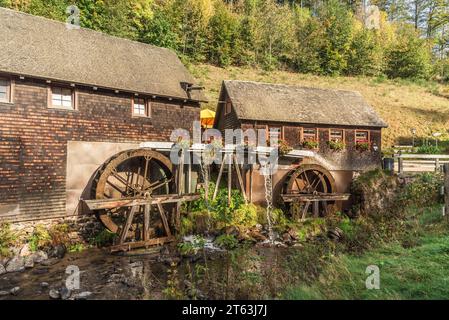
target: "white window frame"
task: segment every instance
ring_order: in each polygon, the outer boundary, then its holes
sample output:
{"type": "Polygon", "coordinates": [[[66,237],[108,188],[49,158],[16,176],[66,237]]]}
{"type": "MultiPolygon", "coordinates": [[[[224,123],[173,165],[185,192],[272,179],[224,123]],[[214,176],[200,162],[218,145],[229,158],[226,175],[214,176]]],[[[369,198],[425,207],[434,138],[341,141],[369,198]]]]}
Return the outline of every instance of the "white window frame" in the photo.
{"type": "Polygon", "coordinates": [[[139,117],[150,118],[151,116],[151,105],[149,100],[145,98],[137,97],[133,97],[132,102],[132,116],[135,117],[139,117]],[[141,103],[136,103],[136,100],[143,100],[143,104],[141,103]],[[138,112],[136,112],[136,105],[138,108],[138,112]]]}
{"type": "Polygon", "coordinates": [[[0,81],[4,81],[6,84],[5,98],[0,98],[0,102],[5,103],[10,103],[11,101],[12,91],[11,87],[12,88],[11,80],[7,78],[1,77],[0,76],[0,81]]]}
{"type": "Polygon", "coordinates": [[[49,93],[49,105],[51,108],[67,110],[76,110],[75,105],[75,94],[73,89],[61,86],[54,86],[50,88],[49,93]],[[67,102],[69,102],[71,106],[69,106],[67,102]],[[70,100],[67,99],[67,97],[70,97],[70,100]]]}

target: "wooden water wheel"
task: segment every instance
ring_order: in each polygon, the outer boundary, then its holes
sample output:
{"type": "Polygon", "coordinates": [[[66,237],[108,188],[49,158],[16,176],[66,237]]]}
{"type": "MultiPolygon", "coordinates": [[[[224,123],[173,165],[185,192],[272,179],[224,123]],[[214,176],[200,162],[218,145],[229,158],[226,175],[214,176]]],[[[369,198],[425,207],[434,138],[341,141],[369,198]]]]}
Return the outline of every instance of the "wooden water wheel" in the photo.
{"type": "Polygon", "coordinates": [[[329,171],[319,165],[311,164],[305,164],[290,172],[285,181],[283,189],[282,199],[295,217],[299,216],[300,220],[309,217],[322,217],[328,214],[333,208],[335,201],[340,200],[346,200],[349,195],[335,193],[335,181],[329,171]]]}
{"type": "Polygon", "coordinates": [[[108,160],[99,170],[94,181],[92,189],[92,195],[94,199],[107,201],[104,203],[116,203],[110,208],[95,211],[97,216],[107,229],[114,233],[120,234],[122,244],[129,237],[133,241],[148,240],[150,231],[156,236],[160,234],[171,235],[166,217],[161,217],[160,213],[148,212],[150,221],[145,221],[145,210],[151,210],[151,205],[120,206],[120,201],[150,199],[160,195],[168,195],[174,190],[172,167],[170,160],[160,153],[146,149],[138,149],[121,152],[108,160]]]}

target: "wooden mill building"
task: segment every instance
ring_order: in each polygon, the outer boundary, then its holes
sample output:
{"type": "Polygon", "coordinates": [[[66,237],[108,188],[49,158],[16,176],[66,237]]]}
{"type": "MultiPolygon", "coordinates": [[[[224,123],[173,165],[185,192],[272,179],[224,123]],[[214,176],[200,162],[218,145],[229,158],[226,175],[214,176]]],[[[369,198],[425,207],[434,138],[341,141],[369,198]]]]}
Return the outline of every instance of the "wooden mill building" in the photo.
{"type": "Polygon", "coordinates": [[[148,141],[168,141],[172,130],[178,128],[191,129],[193,120],[199,120],[202,97],[201,92],[194,87],[195,81],[174,53],[170,50],[106,35],[92,30],[67,28],[66,24],[6,9],[0,8],[0,27],[2,34],[0,41],[0,222],[50,218],[76,214],[79,204],[95,171],[110,157],[124,150],[139,148],[140,143],[148,141]]]}
{"type": "MultiPolygon", "coordinates": [[[[303,179],[311,180],[316,174],[326,180],[327,185],[326,192],[333,193],[344,193],[348,191],[349,183],[358,172],[375,168],[381,166],[381,130],[387,126],[358,92],[294,86],[290,85],[261,83],[248,81],[224,81],[221,89],[214,127],[224,132],[225,129],[254,129],[277,130],[284,141],[294,149],[291,157],[281,157],[279,170],[273,182],[276,195],[291,192],[295,187],[289,184],[291,177],[297,171],[308,166],[313,169],[303,179]]],[[[247,187],[247,192],[254,202],[264,202],[263,178],[256,171],[247,174],[247,182],[251,180],[252,187],[247,187]]],[[[313,192],[321,192],[325,190],[313,190],[313,192]]]]}

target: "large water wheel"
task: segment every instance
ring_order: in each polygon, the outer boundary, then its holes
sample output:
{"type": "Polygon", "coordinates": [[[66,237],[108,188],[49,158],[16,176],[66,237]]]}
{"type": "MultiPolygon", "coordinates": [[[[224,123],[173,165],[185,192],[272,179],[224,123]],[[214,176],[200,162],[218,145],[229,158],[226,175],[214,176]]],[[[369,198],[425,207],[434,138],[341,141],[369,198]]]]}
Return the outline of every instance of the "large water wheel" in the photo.
{"type": "MultiPolygon", "coordinates": [[[[93,198],[97,200],[108,199],[135,199],[150,198],[156,195],[170,194],[174,190],[173,169],[170,160],[162,154],[152,150],[144,149],[137,149],[122,152],[109,159],[99,170],[94,181],[92,189],[93,198]]],[[[98,217],[107,229],[114,233],[120,234],[124,228],[130,231],[125,232],[121,241],[129,238],[133,241],[142,240],[143,237],[140,226],[144,224],[144,209],[152,210],[150,206],[141,205],[136,207],[122,206],[114,208],[98,210],[96,213],[98,217]],[[132,225],[125,225],[132,209],[132,225]]],[[[152,236],[157,236],[169,233],[166,221],[161,221],[161,215],[156,211],[150,213],[151,221],[147,221],[151,227],[152,236]]]]}
{"type": "Polygon", "coordinates": [[[304,164],[289,173],[285,181],[282,198],[292,214],[296,218],[304,219],[310,217],[323,217],[333,210],[335,201],[332,200],[335,192],[335,181],[331,174],[324,168],[318,165],[312,164],[304,164]]]}

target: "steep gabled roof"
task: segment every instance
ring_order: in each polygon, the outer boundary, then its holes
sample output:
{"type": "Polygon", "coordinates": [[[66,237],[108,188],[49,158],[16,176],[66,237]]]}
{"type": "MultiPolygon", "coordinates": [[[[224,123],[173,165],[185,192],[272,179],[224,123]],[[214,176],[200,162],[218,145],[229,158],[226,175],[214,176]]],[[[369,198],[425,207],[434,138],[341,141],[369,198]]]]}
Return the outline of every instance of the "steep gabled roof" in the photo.
{"type": "Polygon", "coordinates": [[[110,89],[177,98],[195,100],[205,100],[198,90],[191,91],[191,96],[182,88],[181,83],[195,83],[195,81],[173,51],[108,35],[88,29],[70,29],[63,23],[7,9],[0,8],[0,72],[60,81],[64,81],[110,89]]]}
{"type": "Polygon", "coordinates": [[[387,127],[387,125],[366,102],[360,93],[351,91],[324,89],[278,84],[272,84],[247,81],[232,81],[223,81],[222,90],[225,89],[239,119],[266,121],[288,122],[293,123],[360,126],[377,127],[387,127]]]}

